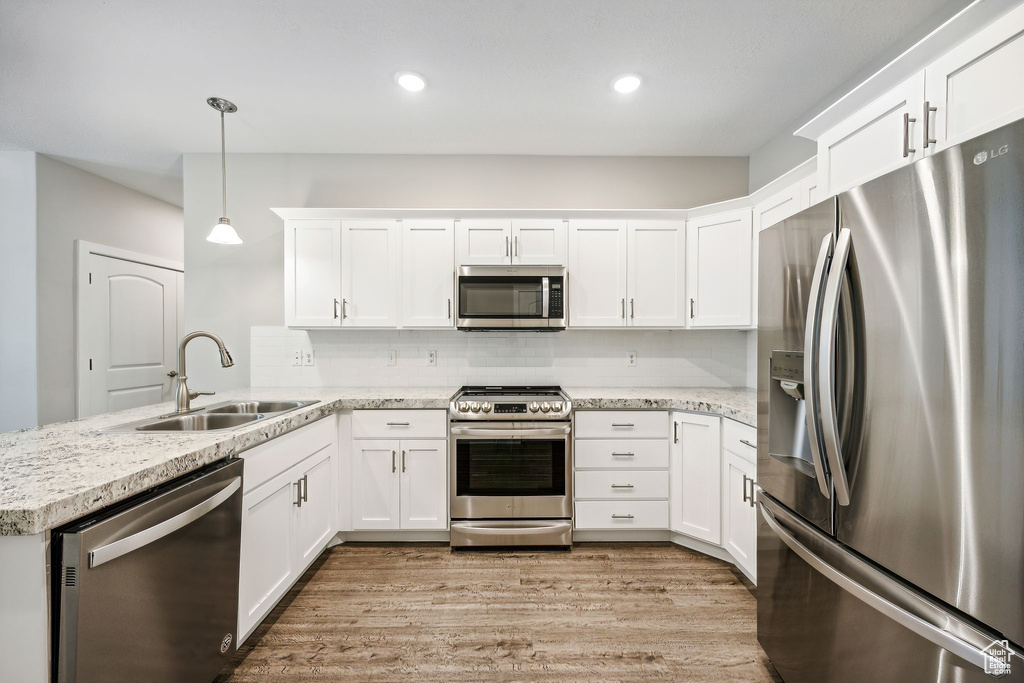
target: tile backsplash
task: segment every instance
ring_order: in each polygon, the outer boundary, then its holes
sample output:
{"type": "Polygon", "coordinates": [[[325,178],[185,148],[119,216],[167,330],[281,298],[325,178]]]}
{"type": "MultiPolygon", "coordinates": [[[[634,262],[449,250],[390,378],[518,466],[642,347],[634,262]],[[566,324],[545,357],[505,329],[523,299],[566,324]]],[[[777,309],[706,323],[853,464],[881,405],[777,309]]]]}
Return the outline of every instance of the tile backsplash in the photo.
{"type": "Polygon", "coordinates": [[[412,330],[302,330],[273,326],[251,327],[251,386],[256,387],[291,386],[452,386],[480,384],[558,384],[568,386],[696,386],[719,387],[746,386],[749,332],[730,330],[570,330],[553,333],[507,333],[412,330]],[[313,350],[314,365],[293,365],[295,352],[313,350]],[[627,365],[627,352],[636,352],[636,366],[627,365]],[[427,364],[430,351],[436,352],[436,366],[427,364]],[[388,365],[389,351],[395,351],[395,365],[388,365]]]}

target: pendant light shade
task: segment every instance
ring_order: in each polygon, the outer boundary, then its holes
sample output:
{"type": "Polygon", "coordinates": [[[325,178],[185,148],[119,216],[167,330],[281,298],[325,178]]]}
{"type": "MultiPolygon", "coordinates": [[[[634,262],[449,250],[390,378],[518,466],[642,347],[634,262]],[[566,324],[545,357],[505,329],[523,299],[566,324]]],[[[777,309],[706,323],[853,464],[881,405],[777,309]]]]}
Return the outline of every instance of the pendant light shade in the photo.
{"type": "Polygon", "coordinates": [[[207,99],[208,105],[220,112],[221,122],[221,128],[222,184],[222,216],[209,234],[206,240],[215,243],[233,245],[243,243],[227,216],[226,187],[226,157],[225,138],[224,115],[228,113],[233,113],[237,111],[236,105],[222,98],[211,97],[207,99]]]}

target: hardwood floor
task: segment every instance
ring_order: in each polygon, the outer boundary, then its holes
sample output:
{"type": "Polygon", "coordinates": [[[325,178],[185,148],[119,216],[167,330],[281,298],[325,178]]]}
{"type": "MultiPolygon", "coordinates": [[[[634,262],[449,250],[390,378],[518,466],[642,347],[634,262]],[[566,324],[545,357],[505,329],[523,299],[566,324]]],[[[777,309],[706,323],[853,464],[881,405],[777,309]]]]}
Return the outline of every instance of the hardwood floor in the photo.
{"type": "Polygon", "coordinates": [[[216,683],[295,681],[431,681],[569,680],[779,681],[756,639],[756,608],[753,596],[727,564],[671,544],[587,544],[567,552],[453,552],[444,545],[340,545],[326,552],[236,654],[232,669],[219,676],[216,683]]]}

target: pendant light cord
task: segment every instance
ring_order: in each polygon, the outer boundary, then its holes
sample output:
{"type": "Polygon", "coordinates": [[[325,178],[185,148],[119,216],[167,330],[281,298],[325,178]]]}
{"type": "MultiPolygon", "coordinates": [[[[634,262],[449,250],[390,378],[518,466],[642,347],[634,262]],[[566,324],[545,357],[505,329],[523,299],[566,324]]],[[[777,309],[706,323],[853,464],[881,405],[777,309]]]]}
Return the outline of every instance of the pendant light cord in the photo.
{"type": "Polygon", "coordinates": [[[223,110],[221,110],[221,124],[222,150],[222,216],[227,217],[226,204],[226,159],[225,136],[225,122],[224,124],[225,115],[223,110]]]}

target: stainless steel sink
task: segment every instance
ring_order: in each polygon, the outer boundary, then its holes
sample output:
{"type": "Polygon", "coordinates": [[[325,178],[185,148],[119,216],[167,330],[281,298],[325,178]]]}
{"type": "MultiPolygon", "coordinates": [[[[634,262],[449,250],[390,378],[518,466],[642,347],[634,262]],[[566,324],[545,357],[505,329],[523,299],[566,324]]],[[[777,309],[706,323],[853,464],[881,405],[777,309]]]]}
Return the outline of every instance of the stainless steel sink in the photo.
{"type": "Polygon", "coordinates": [[[229,414],[220,414],[200,413],[168,418],[151,422],[135,427],[136,431],[212,431],[232,428],[263,419],[264,414],[247,414],[243,413],[229,414]]]}
{"type": "Polygon", "coordinates": [[[269,400],[267,401],[228,401],[197,409],[182,415],[170,414],[124,424],[101,430],[103,432],[134,432],[138,431],[153,432],[212,431],[233,429],[264,420],[319,402],[315,401],[285,400],[269,400]]]}

